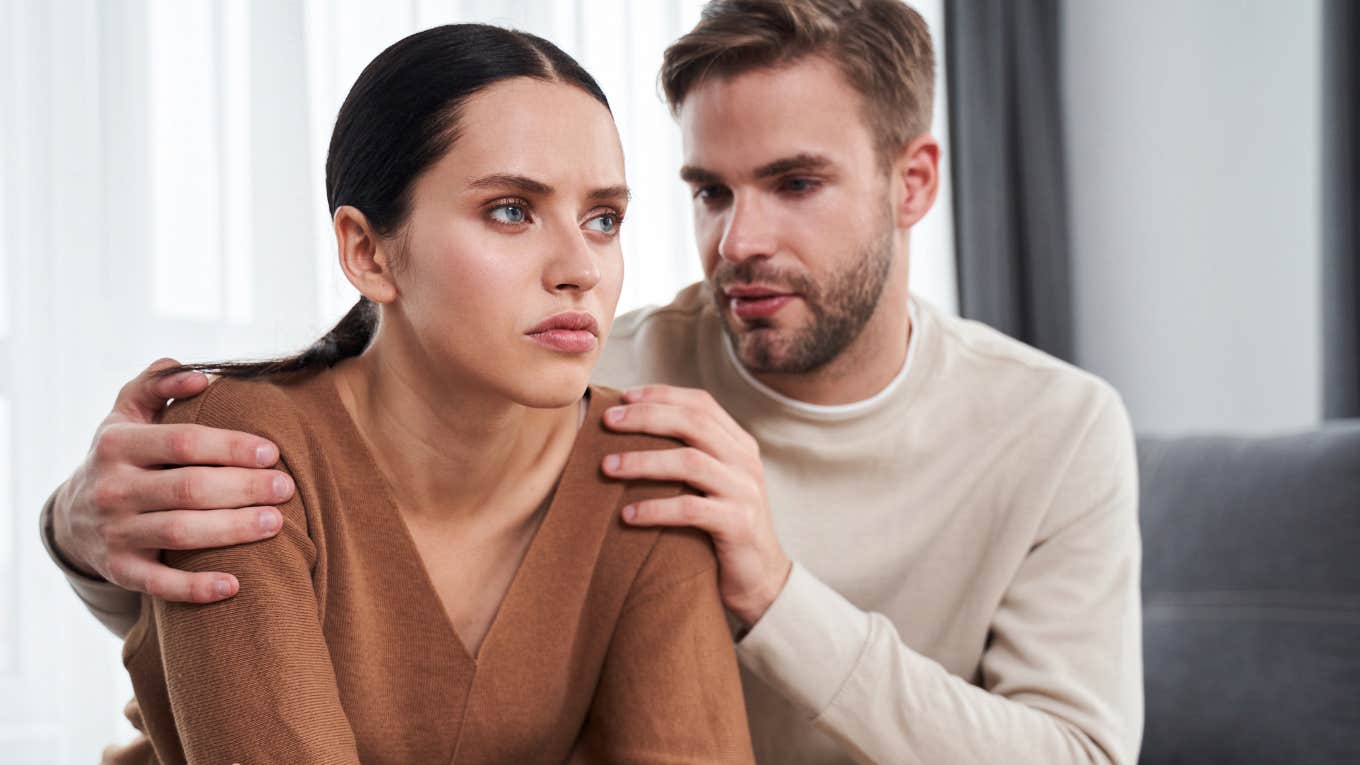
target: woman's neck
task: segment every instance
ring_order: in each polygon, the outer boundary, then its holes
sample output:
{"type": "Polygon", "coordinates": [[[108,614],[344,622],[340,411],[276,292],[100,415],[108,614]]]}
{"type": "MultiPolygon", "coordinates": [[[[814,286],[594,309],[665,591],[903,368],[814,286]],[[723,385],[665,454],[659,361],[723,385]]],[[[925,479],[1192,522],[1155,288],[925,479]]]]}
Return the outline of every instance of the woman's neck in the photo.
{"type": "Polygon", "coordinates": [[[403,513],[431,520],[470,520],[482,510],[501,508],[520,509],[537,507],[560,475],[579,428],[579,401],[561,409],[541,409],[524,406],[464,380],[443,379],[376,342],[364,354],[335,366],[342,399],[384,474],[403,513]]]}

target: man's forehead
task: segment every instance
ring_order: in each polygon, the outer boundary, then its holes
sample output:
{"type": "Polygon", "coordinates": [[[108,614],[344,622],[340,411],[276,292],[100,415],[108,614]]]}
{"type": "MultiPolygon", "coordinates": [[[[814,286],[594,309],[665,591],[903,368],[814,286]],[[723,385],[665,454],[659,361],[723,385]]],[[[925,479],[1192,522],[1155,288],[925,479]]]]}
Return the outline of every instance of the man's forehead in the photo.
{"type": "Polygon", "coordinates": [[[860,119],[843,119],[836,125],[785,124],[781,121],[748,123],[732,130],[684,129],[682,139],[684,168],[681,177],[703,173],[722,176],[730,180],[770,178],[796,172],[832,172],[871,158],[873,151],[872,137],[860,119]]]}
{"type": "Polygon", "coordinates": [[[729,174],[755,174],[768,164],[818,156],[831,163],[849,161],[852,155],[873,144],[864,115],[860,96],[834,69],[834,65],[819,59],[810,59],[802,63],[776,68],[767,68],[702,82],[682,101],[678,114],[686,165],[729,174]]]}

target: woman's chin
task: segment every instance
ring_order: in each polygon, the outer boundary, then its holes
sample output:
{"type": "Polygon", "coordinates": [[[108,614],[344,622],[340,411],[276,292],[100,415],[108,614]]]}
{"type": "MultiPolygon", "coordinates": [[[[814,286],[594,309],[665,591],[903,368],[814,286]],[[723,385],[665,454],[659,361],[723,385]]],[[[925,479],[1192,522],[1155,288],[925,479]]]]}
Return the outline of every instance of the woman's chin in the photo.
{"type": "Polygon", "coordinates": [[[514,399],[522,405],[534,408],[549,409],[560,408],[575,404],[581,399],[589,385],[589,368],[580,371],[560,369],[534,375],[526,375],[524,379],[514,381],[514,399]]]}

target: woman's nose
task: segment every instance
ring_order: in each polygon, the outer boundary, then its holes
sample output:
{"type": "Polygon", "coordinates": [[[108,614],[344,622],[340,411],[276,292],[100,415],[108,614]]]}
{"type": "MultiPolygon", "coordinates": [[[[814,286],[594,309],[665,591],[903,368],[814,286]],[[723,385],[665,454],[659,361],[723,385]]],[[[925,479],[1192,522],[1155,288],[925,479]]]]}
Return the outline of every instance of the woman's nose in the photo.
{"type": "Polygon", "coordinates": [[[572,290],[585,291],[590,290],[598,284],[601,278],[598,255],[594,251],[579,227],[573,225],[565,229],[554,244],[553,253],[545,273],[545,287],[552,291],[572,290]]]}

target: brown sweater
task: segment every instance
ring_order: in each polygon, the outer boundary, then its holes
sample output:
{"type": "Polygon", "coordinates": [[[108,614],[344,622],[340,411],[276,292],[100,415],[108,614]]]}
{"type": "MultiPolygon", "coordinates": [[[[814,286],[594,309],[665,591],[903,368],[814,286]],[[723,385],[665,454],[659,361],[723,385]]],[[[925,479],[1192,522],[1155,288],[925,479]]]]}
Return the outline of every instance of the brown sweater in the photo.
{"type": "Polygon", "coordinates": [[[554,497],[475,660],[463,649],[370,454],[338,397],[331,372],[286,382],[217,381],[203,394],[170,407],[164,419],[255,432],[276,442],[299,491],[281,508],[285,528],[273,539],[224,549],[166,553],[167,562],[182,569],[230,571],[241,580],[240,594],[216,605],[187,605],[147,599],[122,651],[135,690],[143,739],[106,758],[113,763],[423,763],[708,763],[753,761],[733,646],[717,593],[712,546],[696,532],[628,529],[617,518],[628,501],[677,493],[674,485],[614,482],[597,469],[605,453],[668,447],[669,441],[609,433],[601,424],[602,410],[619,399],[610,389],[593,388],[589,408],[554,497]]]}

